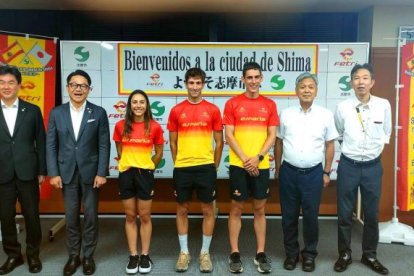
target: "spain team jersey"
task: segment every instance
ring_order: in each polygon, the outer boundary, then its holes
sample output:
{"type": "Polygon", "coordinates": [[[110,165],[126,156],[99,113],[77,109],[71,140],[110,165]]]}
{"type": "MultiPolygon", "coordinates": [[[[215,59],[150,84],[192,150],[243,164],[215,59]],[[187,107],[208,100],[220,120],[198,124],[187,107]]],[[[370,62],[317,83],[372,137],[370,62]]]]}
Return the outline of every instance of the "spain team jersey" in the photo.
{"type": "Polygon", "coordinates": [[[177,154],[175,162],[175,167],[187,167],[214,163],[213,140],[212,136],[214,131],[222,131],[223,127],[219,108],[215,105],[203,99],[200,103],[194,104],[190,103],[188,100],[184,100],[173,108],[170,113],[168,121],[167,128],[170,132],[177,132],[177,154]]]}
{"type": "MultiPolygon", "coordinates": [[[[280,124],[276,105],[274,101],[261,95],[257,98],[253,99],[249,98],[244,93],[228,100],[225,105],[223,121],[223,125],[230,125],[234,126],[234,136],[244,153],[250,157],[258,155],[267,137],[267,128],[273,126],[278,126],[280,124]]],[[[236,166],[243,168],[243,163],[234,151],[230,148],[229,152],[230,164],[236,166]]],[[[268,152],[263,160],[259,165],[259,169],[268,169],[270,166],[268,152]]]]}
{"type": "Polygon", "coordinates": [[[152,160],[152,153],[153,145],[159,145],[164,143],[163,132],[162,128],[156,121],[152,120],[150,122],[150,131],[149,135],[145,135],[145,130],[144,122],[134,122],[132,125],[132,131],[129,138],[122,136],[125,120],[121,120],[116,123],[113,136],[113,141],[122,143],[122,154],[118,164],[119,172],[123,172],[129,169],[130,167],[155,170],[155,166],[152,160]]]}

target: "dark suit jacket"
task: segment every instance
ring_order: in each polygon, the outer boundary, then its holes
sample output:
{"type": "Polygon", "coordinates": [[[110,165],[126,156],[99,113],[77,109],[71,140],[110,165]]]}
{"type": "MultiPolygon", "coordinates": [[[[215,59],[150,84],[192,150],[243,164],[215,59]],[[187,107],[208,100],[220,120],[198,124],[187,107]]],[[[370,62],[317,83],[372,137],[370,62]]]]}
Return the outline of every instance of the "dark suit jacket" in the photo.
{"type": "Polygon", "coordinates": [[[35,105],[19,99],[18,106],[18,112],[14,129],[14,133],[10,134],[7,124],[4,117],[2,108],[0,106],[0,183],[5,183],[11,181],[15,175],[21,180],[27,181],[36,179],[38,175],[46,175],[45,144],[45,130],[42,115],[39,107],[35,105]]]}
{"type": "Polygon", "coordinates": [[[49,118],[48,130],[46,137],[46,154],[48,173],[49,176],[61,176],[63,184],[70,183],[77,165],[81,177],[85,183],[92,184],[94,180],[95,176],[107,176],[109,172],[110,140],[108,117],[106,111],[102,108],[87,101],[77,140],[75,137],[70,112],[70,104],[66,103],[54,108],[51,112],[49,118]]]}

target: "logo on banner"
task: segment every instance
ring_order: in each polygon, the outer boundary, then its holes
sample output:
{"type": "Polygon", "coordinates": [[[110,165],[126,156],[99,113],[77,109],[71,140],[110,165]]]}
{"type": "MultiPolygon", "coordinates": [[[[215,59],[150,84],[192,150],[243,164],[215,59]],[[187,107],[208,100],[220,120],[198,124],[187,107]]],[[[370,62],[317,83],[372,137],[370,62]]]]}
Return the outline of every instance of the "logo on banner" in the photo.
{"type": "Polygon", "coordinates": [[[408,69],[406,71],[405,69],[405,74],[410,75],[408,76],[414,77],[414,55],[412,55],[409,59],[408,57],[406,64],[408,69]]]}
{"type": "Polygon", "coordinates": [[[12,64],[18,66],[22,74],[28,76],[35,76],[40,73],[52,70],[54,69],[51,67],[46,67],[52,58],[52,56],[43,49],[37,42],[33,42],[33,43],[27,52],[20,44],[18,40],[16,40],[5,48],[0,50],[0,64],[12,64]],[[27,70],[27,67],[30,67],[30,70],[27,70]]]}
{"type": "Polygon", "coordinates": [[[351,95],[350,91],[352,88],[350,78],[350,76],[344,75],[346,76],[342,76],[338,81],[338,86],[341,91],[343,91],[339,94],[342,96],[349,96],[351,95]]]}
{"type": "Polygon", "coordinates": [[[156,87],[160,87],[164,85],[163,84],[160,80],[160,75],[157,73],[155,73],[150,76],[151,81],[146,84],[148,86],[156,87]]]}
{"type": "MultiPolygon", "coordinates": [[[[166,109],[164,105],[159,101],[156,101],[151,104],[151,109],[152,113],[155,117],[159,117],[163,115],[165,113],[165,109],[166,109]]],[[[161,121],[161,118],[154,118],[158,121],[161,121]]]]}
{"type": "Polygon", "coordinates": [[[114,107],[117,113],[110,113],[108,116],[108,118],[124,118],[125,116],[127,104],[123,101],[119,101],[112,107],[114,107]]]}
{"type": "Polygon", "coordinates": [[[74,51],[74,57],[77,61],[82,62],[84,62],[88,60],[90,55],[89,50],[88,52],[84,46],[78,46],[74,51]]]}
{"type": "Polygon", "coordinates": [[[352,62],[354,52],[352,48],[346,48],[341,52],[338,54],[342,57],[342,61],[338,61],[334,63],[334,66],[346,66],[346,67],[355,65],[357,63],[353,61],[352,62]]]}
{"type": "Polygon", "coordinates": [[[275,90],[282,90],[284,88],[285,84],[286,81],[280,77],[282,76],[280,75],[274,75],[271,79],[271,87],[275,90]]]}
{"type": "Polygon", "coordinates": [[[163,168],[165,167],[166,163],[165,158],[162,158],[158,164],[154,172],[155,173],[159,174],[163,174],[164,172],[163,168]]]}

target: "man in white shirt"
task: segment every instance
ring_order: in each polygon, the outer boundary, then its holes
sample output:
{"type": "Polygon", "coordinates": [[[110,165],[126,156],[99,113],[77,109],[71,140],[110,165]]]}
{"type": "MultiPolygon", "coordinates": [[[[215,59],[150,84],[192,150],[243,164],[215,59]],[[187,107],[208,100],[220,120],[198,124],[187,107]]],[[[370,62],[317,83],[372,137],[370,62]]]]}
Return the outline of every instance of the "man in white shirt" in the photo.
{"type": "Polygon", "coordinates": [[[350,246],[351,242],[352,219],[358,188],[360,188],[364,220],[364,228],[362,242],[362,249],[363,253],[361,262],[376,272],[384,275],[388,274],[388,269],[377,260],[376,253],[379,238],[378,219],[378,209],[381,192],[383,170],[380,157],[385,144],[389,143],[392,128],[390,103],[386,100],[372,95],[370,91],[375,82],[372,68],[369,64],[357,65],[351,70],[351,83],[356,96],[338,104],[335,114],[335,123],[340,136],[341,148],[342,152],[338,169],[337,187],[338,229],[338,247],[339,257],[334,266],[334,270],[338,272],[344,272],[352,261],[351,255],[352,251],[350,246]]]}
{"type": "Polygon", "coordinates": [[[286,256],[283,267],[287,270],[294,270],[301,254],[302,258],[302,271],[311,272],[315,270],[315,259],[318,253],[317,248],[319,234],[318,217],[322,188],[328,186],[334,153],[334,141],[338,136],[334,123],[333,114],[328,110],[313,103],[317,93],[318,81],[316,75],[306,72],[299,75],[296,80],[296,94],[299,100],[299,105],[290,107],[282,111],[280,117],[280,127],[277,137],[275,148],[276,173],[279,179],[280,200],[282,215],[282,223],[284,238],[284,245],[286,256]],[[298,240],[298,222],[301,208],[303,216],[303,233],[304,247],[301,252],[298,240]]]}

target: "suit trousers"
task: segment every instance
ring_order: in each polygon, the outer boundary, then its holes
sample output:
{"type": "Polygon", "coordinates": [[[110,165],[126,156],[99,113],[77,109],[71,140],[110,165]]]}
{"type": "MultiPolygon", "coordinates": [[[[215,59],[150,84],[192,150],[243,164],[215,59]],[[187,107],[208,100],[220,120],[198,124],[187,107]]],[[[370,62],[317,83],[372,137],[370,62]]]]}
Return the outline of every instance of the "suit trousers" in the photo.
{"type": "Polygon", "coordinates": [[[364,223],[362,243],[362,250],[364,255],[369,258],[376,258],[376,252],[379,238],[378,217],[378,210],[381,191],[381,183],[383,171],[381,162],[379,157],[374,160],[365,162],[358,162],[341,155],[340,161],[338,166],[337,189],[338,237],[338,248],[339,254],[347,253],[351,256],[352,251],[350,246],[351,242],[352,218],[357,196],[359,186],[361,195],[364,223]]]}
{"type": "Polygon", "coordinates": [[[318,254],[317,249],[319,234],[318,216],[322,190],[323,186],[323,169],[321,163],[311,168],[297,168],[286,162],[283,162],[280,168],[279,177],[279,183],[280,199],[282,218],[282,225],[284,237],[284,245],[286,256],[295,258],[299,256],[300,250],[298,239],[298,222],[301,208],[302,209],[303,221],[303,233],[304,247],[301,253],[303,257],[315,258],[318,254]]]}
{"type": "Polygon", "coordinates": [[[22,181],[15,176],[11,181],[0,184],[0,212],[2,239],[3,248],[8,257],[17,257],[21,255],[21,244],[18,242],[15,217],[16,215],[16,202],[19,201],[25,222],[26,236],[26,256],[38,257],[42,237],[40,220],[39,215],[39,201],[40,197],[39,192],[39,184],[37,178],[30,181],[22,181]]]}
{"type": "Polygon", "coordinates": [[[93,188],[93,183],[84,183],[77,168],[70,183],[63,184],[63,192],[65,211],[67,242],[67,248],[69,256],[80,256],[81,248],[84,257],[92,257],[97,246],[98,234],[98,212],[99,192],[99,188],[93,188]],[[80,221],[81,205],[83,205],[84,220],[83,225],[83,233],[82,233],[80,221]]]}

